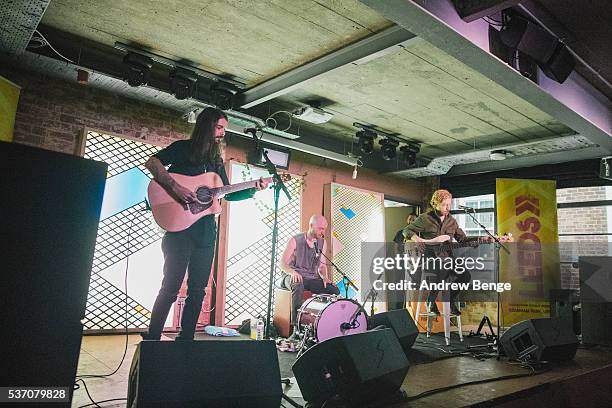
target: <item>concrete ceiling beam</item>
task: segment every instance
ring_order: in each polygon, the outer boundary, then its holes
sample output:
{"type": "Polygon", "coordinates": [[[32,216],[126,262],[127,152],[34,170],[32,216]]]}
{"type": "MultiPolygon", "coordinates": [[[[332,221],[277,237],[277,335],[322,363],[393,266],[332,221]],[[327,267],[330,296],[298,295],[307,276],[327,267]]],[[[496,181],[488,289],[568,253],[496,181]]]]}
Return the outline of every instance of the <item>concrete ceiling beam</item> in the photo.
{"type": "Polygon", "coordinates": [[[601,93],[574,71],[564,83],[560,84],[540,74],[539,84],[535,84],[488,52],[488,24],[481,19],[468,24],[460,18],[450,2],[440,1],[425,1],[387,0],[383,2],[376,0],[359,0],[364,4],[376,11],[389,20],[420,37],[527,101],[602,147],[605,151],[612,152],[612,110],[610,101],[601,93]]]}
{"type": "Polygon", "coordinates": [[[252,107],[288,93],[325,74],[351,63],[357,63],[361,60],[377,57],[414,38],[414,34],[400,27],[393,26],[317,59],[289,71],[263,83],[249,89],[241,94],[238,106],[245,109],[252,107]]]}

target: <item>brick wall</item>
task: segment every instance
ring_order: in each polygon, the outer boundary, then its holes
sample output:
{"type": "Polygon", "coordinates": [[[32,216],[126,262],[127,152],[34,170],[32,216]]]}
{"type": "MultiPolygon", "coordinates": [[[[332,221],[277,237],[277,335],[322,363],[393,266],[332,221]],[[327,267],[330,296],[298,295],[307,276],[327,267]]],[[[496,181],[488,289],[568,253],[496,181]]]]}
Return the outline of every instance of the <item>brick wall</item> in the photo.
{"type": "MultiPolygon", "coordinates": [[[[608,231],[607,209],[603,207],[584,207],[582,208],[564,208],[558,210],[558,220],[559,234],[576,233],[574,234],[604,233],[608,231]]],[[[577,260],[577,255],[608,255],[608,236],[560,236],[561,248],[561,260],[570,259],[577,260]]],[[[561,189],[557,191],[557,202],[561,203],[606,200],[606,186],[561,189]]],[[[563,289],[579,289],[579,271],[576,264],[561,264],[561,283],[563,289]]]]}
{"type": "Polygon", "coordinates": [[[88,86],[82,86],[76,83],[62,81],[37,74],[0,68],[0,74],[22,87],[16,117],[14,133],[14,142],[35,146],[66,153],[78,153],[80,140],[84,127],[125,137],[142,140],[154,144],[165,145],[174,140],[189,137],[191,127],[181,117],[180,112],[133,100],[88,86]]]}

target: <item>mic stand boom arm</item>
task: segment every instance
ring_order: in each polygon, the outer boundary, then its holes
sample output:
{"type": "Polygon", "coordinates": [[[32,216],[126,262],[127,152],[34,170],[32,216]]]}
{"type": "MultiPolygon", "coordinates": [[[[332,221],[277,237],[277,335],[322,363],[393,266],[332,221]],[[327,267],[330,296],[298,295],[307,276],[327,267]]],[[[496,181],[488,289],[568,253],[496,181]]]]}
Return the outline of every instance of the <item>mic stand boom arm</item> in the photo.
{"type": "Polygon", "coordinates": [[[473,208],[466,208],[468,207],[464,208],[465,213],[481,228],[483,229],[486,234],[494,240],[496,244],[496,246],[500,247],[508,254],[510,254],[510,252],[506,246],[499,240],[499,238],[494,235],[483,225],[480,222],[475,216],[474,212],[475,212],[473,208]],[[472,212],[468,211],[472,209],[472,212]]]}
{"type": "Polygon", "coordinates": [[[341,271],[335,263],[323,253],[323,251],[318,252],[330,263],[343,278],[343,279],[346,283],[345,284],[345,297],[348,298],[348,287],[351,286],[359,293],[359,289],[345,273],[341,271]]]}

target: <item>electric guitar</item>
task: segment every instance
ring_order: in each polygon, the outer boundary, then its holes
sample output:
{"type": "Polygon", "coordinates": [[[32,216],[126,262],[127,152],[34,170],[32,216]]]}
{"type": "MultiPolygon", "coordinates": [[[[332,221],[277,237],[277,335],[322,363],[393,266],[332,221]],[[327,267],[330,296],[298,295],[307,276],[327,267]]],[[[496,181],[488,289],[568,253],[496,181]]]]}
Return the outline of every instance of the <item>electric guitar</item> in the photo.
{"type": "MultiPolygon", "coordinates": [[[[447,256],[453,251],[451,250],[464,247],[476,247],[483,243],[492,243],[496,241],[488,241],[489,236],[481,237],[476,238],[478,239],[461,242],[455,242],[447,241],[440,243],[436,242],[426,243],[416,241],[414,236],[404,244],[404,253],[411,257],[417,257],[426,253],[426,251],[435,254],[436,257],[447,256]]],[[[509,235],[495,236],[501,243],[512,242],[514,241],[513,237],[510,233],[509,235]]]]}
{"type": "MultiPolygon", "coordinates": [[[[180,203],[172,196],[153,178],[148,185],[148,198],[154,218],[157,224],[166,231],[175,232],[185,230],[201,218],[210,214],[217,214],[221,212],[221,205],[220,200],[227,194],[255,187],[258,180],[249,181],[225,186],[220,176],[212,171],[196,176],[189,176],[173,173],[169,173],[172,178],[181,185],[195,192],[197,197],[196,201],[186,204],[180,203]]],[[[281,180],[286,181],[290,180],[290,174],[281,174],[281,180]]],[[[273,177],[267,177],[263,181],[274,182],[273,177]]]]}

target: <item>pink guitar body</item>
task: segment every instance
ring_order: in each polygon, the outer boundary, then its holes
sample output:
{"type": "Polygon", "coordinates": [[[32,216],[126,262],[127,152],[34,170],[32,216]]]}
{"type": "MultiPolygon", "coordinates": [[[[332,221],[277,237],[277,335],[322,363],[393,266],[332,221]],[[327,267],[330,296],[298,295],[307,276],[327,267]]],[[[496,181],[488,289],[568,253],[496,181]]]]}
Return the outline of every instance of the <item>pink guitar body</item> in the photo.
{"type": "Polygon", "coordinates": [[[189,176],[172,173],[170,173],[171,177],[181,185],[195,192],[198,197],[198,201],[188,204],[182,204],[177,201],[158,183],[152,179],[148,187],[148,197],[155,220],[160,227],[167,231],[175,232],[184,230],[201,218],[207,215],[220,213],[222,211],[219,197],[217,199],[218,188],[223,187],[223,183],[219,175],[213,172],[209,172],[196,176],[189,176]]]}

